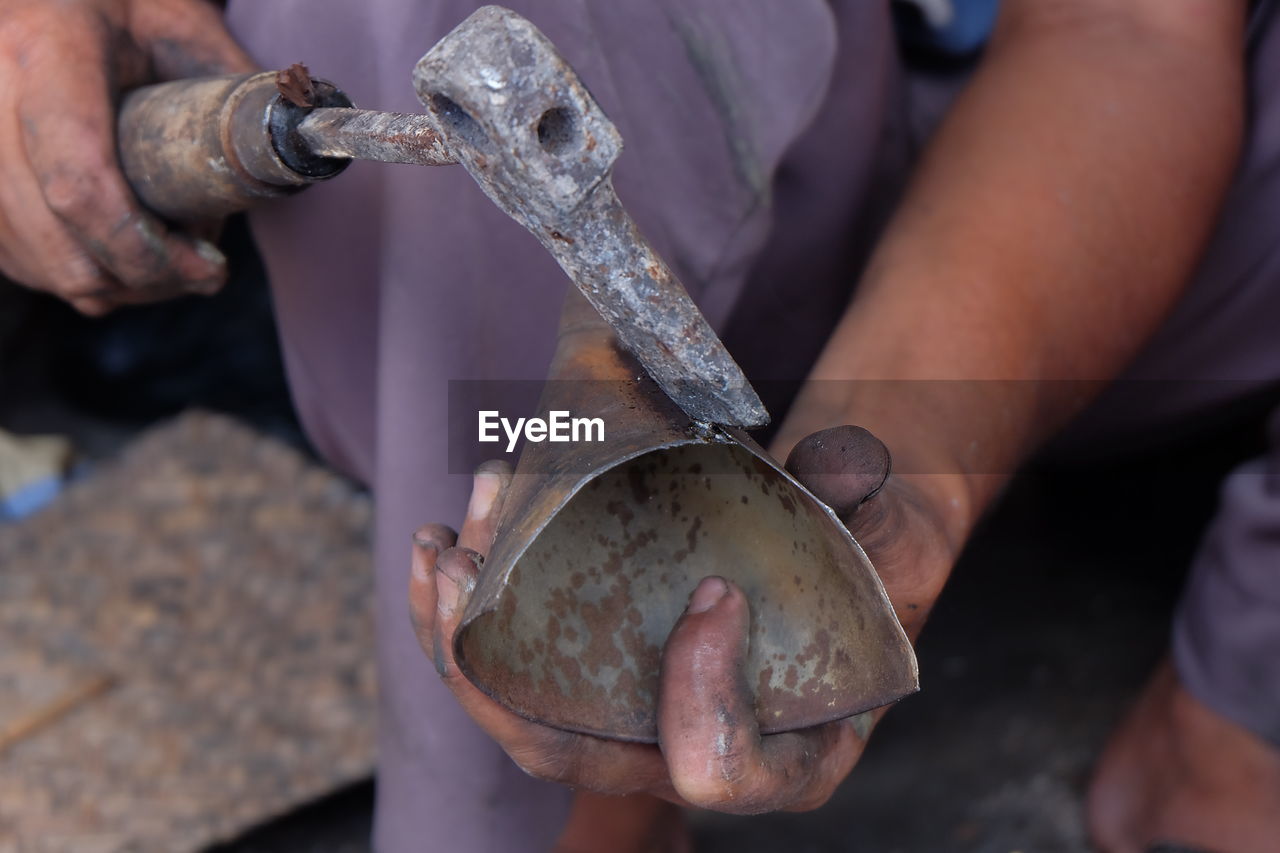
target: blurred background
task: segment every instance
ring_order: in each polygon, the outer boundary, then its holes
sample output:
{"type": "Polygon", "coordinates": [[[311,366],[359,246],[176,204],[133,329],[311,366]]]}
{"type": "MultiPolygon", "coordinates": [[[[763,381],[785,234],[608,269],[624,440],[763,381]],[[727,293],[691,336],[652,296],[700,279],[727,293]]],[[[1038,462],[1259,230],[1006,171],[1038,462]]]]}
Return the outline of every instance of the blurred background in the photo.
{"type": "MultiPolygon", "coordinates": [[[[324,466],[307,446],[289,404],[267,288],[243,224],[232,222],[225,241],[237,276],[220,295],[122,311],[102,320],[86,320],[48,297],[0,284],[0,851],[366,851],[373,795],[375,685],[370,620],[369,496],[324,466]]],[[[1164,651],[1172,607],[1198,536],[1215,506],[1217,483],[1231,466],[1261,451],[1263,400],[1138,455],[1065,466],[1041,460],[1016,481],[972,543],[920,641],[921,691],[887,716],[859,767],[832,803],[816,813],[741,819],[693,814],[701,849],[709,851],[1084,851],[1080,797],[1106,733],[1164,651]]]]}

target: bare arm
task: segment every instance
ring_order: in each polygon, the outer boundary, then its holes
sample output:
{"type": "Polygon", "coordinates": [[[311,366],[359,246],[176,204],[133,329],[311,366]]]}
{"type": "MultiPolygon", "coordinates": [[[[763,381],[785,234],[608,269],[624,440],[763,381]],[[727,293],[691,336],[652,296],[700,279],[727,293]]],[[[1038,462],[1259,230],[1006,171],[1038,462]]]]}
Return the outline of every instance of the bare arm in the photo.
{"type": "Polygon", "coordinates": [[[843,422],[861,423],[888,441],[903,470],[938,474],[916,482],[942,498],[950,537],[959,542],[1019,460],[1088,401],[1081,385],[1036,380],[1105,380],[1115,376],[1159,323],[1180,293],[1210,231],[1235,163],[1242,132],[1244,2],[1236,0],[1008,0],[984,64],[938,133],[835,334],[811,375],[822,380],[1031,380],[1005,383],[821,383],[802,396],[778,443],[785,449],[815,429],[843,422]]]}

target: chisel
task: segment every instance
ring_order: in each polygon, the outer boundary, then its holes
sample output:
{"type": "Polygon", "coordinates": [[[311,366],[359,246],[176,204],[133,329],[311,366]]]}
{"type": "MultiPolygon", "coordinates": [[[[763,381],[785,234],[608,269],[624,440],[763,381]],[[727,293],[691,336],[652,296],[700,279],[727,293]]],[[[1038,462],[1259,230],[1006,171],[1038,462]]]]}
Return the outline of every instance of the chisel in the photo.
{"type": "Polygon", "coordinates": [[[355,109],[347,96],[330,82],[311,78],[304,66],[295,65],[285,71],[173,81],[136,90],[125,97],[118,119],[118,142],[122,168],[133,189],[148,208],[174,222],[188,223],[215,219],[247,209],[262,200],[286,195],[340,174],[353,159],[424,165],[443,165],[456,162],[441,143],[428,116],[355,109]]]}

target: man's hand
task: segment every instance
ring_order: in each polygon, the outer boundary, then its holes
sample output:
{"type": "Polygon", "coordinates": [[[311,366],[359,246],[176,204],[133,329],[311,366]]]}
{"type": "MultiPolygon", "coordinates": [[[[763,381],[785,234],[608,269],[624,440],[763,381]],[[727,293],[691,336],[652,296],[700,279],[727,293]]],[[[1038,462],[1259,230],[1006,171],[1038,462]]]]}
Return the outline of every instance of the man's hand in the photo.
{"type": "MultiPolygon", "coordinates": [[[[658,746],[609,741],[531,723],[497,704],[463,677],[452,655],[453,638],[495,534],[495,526],[511,476],[508,465],[488,462],[478,470],[466,519],[460,535],[441,525],[426,525],[415,535],[410,590],[411,611],[420,644],[434,658],[439,674],[471,716],[527,772],[539,778],[609,794],[647,793],[681,804],[739,814],[816,808],[825,802],[856,763],[864,746],[867,726],[845,720],[802,731],[762,736],[758,729],[745,666],[750,613],[742,590],[718,577],[707,577],[693,592],[687,609],[670,634],[662,656],[658,746]]],[[[884,531],[870,557],[892,566],[885,579],[895,606],[918,626],[927,606],[949,568],[951,556],[924,500],[907,484],[888,478],[888,456],[880,442],[864,430],[843,426],[802,441],[790,460],[814,475],[807,480],[826,492],[873,541],[884,531]]]]}
{"type": "Polygon", "coordinates": [[[119,171],[115,143],[115,107],[121,92],[149,82],[183,77],[253,71],[253,63],[224,30],[220,8],[204,0],[0,0],[0,272],[20,283],[57,294],[86,314],[99,315],[118,305],[151,301],[187,292],[212,293],[225,280],[225,259],[212,243],[172,230],[141,208],[119,171]]]}

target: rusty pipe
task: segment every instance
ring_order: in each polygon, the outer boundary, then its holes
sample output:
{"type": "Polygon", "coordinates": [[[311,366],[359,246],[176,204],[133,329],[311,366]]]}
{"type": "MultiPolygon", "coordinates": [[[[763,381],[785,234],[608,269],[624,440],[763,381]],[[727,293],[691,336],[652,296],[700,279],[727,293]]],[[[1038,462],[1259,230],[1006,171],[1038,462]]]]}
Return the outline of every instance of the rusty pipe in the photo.
{"type": "Polygon", "coordinates": [[[276,71],[254,74],[180,80],[136,89],[124,98],[117,122],[118,149],[123,172],[137,195],[154,212],[175,222],[197,222],[215,219],[246,209],[261,200],[284,196],[341,173],[350,160],[318,155],[309,150],[298,131],[298,125],[316,108],[353,106],[347,96],[331,83],[314,79],[313,106],[296,106],[278,92],[276,71]]]}
{"type": "Polygon", "coordinates": [[[464,675],[499,703],[524,717],[560,728],[618,740],[655,742],[660,650],[699,579],[715,573],[736,582],[748,596],[752,616],[748,673],[762,733],[804,728],[888,704],[919,689],[915,657],[870,561],[837,516],[742,431],[695,423],[647,376],[582,296],[572,290],[562,320],[559,344],[540,409],[604,419],[605,441],[598,443],[529,443],[522,453],[498,521],[497,534],[455,640],[455,656],[464,675]]]}

